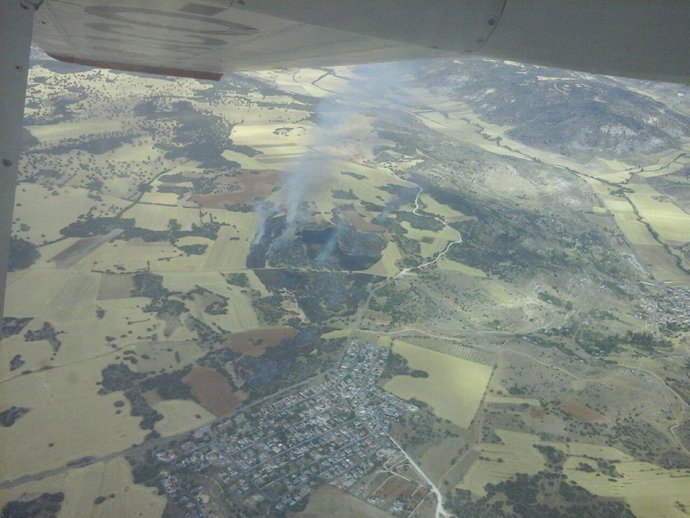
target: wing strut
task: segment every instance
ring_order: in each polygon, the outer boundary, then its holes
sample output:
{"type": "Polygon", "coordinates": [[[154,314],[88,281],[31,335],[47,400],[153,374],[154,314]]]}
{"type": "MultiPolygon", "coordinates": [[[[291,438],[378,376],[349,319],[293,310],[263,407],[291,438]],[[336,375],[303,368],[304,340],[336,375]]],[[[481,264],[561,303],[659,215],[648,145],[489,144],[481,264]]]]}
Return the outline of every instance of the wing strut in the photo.
{"type": "Polygon", "coordinates": [[[11,235],[19,154],[31,43],[34,13],[43,0],[2,0],[0,4],[0,320],[4,315],[4,303],[9,257],[9,250],[11,235]]]}

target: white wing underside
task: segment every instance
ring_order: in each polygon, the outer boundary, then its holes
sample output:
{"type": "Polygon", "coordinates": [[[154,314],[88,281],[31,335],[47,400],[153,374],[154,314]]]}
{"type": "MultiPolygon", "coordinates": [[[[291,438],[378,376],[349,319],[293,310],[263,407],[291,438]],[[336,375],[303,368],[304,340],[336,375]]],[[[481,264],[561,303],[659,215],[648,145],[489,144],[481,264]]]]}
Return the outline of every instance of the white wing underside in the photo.
{"type": "MultiPolygon", "coordinates": [[[[34,21],[34,43],[55,57],[97,66],[163,73],[215,77],[224,72],[237,70],[339,65],[421,58],[440,55],[475,53],[483,56],[606,74],[684,82],[690,77],[690,12],[687,0],[193,0],[43,0],[34,21]]],[[[11,0],[31,4],[42,0],[11,0]]]]}
{"type": "Polygon", "coordinates": [[[98,66],[203,77],[234,70],[239,70],[351,64],[411,59],[441,55],[440,51],[286,20],[229,7],[227,2],[192,3],[185,0],[170,0],[154,2],[128,1],[106,3],[95,0],[48,0],[36,13],[34,43],[59,59],[98,66]]]}

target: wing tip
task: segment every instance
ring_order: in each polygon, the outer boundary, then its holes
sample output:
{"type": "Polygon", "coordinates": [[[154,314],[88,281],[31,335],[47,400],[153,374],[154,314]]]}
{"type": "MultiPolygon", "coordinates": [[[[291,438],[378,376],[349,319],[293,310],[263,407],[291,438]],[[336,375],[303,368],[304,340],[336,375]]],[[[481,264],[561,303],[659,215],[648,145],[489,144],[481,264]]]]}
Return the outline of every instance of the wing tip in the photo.
{"type": "Polygon", "coordinates": [[[63,62],[99,68],[107,68],[131,72],[180,77],[204,80],[211,80],[216,81],[220,80],[223,74],[218,72],[198,71],[181,69],[170,67],[165,67],[98,60],[58,54],[47,52],[47,55],[55,59],[63,62]]]}

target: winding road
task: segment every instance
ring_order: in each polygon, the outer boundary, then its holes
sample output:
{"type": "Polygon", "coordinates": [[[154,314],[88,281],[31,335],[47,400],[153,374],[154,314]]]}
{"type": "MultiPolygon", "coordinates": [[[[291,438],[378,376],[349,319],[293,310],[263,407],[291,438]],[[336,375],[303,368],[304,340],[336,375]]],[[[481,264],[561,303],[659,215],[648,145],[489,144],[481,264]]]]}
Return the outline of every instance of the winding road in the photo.
{"type": "Polygon", "coordinates": [[[443,498],[442,494],[438,488],[434,483],[417,464],[395,439],[389,435],[389,438],[406,458],[410,464],[424,480],[429,485],[437,500],[437,504],[435,514],[435,518],[451,518],[455,516],[445,510],[443,504],[443,498]]]}
{"type": "MultiPolygon", "coordinates": [[[[445,256],[453,245],[462,243],[462,238],[459,231],[447,224],[447,223],[444,219],[437,216],[430,216],[445,227],[454,231],[457,235],[457,239],[448,243],[444,250],[428,261],[412,267],[405,268],[392,277],[394,279],[402,276],[412,271],[418,270],[436,263],[445,256]]],[[[424,216],[429,217],[429,215],[424,215],[419,213],[420,206],[419,205],[419,199],[423,192],[423,188],[413,182],[407,181],[418,187],[418,192],[415,198],[415,205],[413,213],[418,216],[424,216]]]]}

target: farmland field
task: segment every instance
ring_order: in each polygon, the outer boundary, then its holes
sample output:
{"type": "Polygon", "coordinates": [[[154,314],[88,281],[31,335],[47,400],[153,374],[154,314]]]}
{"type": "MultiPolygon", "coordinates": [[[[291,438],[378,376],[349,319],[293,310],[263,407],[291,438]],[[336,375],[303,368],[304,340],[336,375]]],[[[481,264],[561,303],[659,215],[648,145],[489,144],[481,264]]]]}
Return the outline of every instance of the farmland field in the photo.
{"type": "Polygon", "coordinates": [[[497,430],[496,434],[503,440],[500,444],[478,444],[478,450],[481,458],[474,462],[459,486],[479,495],[484,494],[484,486],[488,483],[494,483],[511,478],[513,474],[517,472],[531,474],[537,473],[544,468],[544,460],[542,455],[532,446],[540,441],[537,436],[512,432],[504,430],[497,430]]]}
{"type": "Polygon", "coordinates": [[[565,465],[565,474],[590,491],[601,496],[622,498],[629,503],[634,513],[641,518],[681,518],[687,514],[682,510],[690,506],[690,498],[687,491],[690,486],[690,476],[686,470],[665,470],[653,464],[635,461],[629,458],[617,460],[615,468],[619,475],[614,478],[597,477],[597,471],[590,473],[581,469],[581,464],[591,465],[591,461],[584,453],[581,457],[571,455],[565,465]]]}
{"type": "Polygon", "coordinates": [[[3,479],[13,479],[27,474],[63,466],[68,461],[91,455],[98,456],[127,448],[143,439],[146,432],[139,427],[136,418],[130,416],[127,405],[123,406],[124,411],[118,415],[114,404],[121,398],[116,394],[102,396],[97,394],[96,382],[100,379],[100,369],[107,364],[107,358],[96,358],[41,372],[37,372],[14,380],[3,388],[3,396],[17,405],[32,409],[10,428],[3,430],[2,453],[3,462],[2,471],[3,479]],[[45,423],[59,423],[68,415],[73,427],[45,426],[45,423]]]}
{"type": "Polygon", "coordinates": [[[67,473],[47,478],[38,483],[29,482],[20,488],[9,490],[0,490],[0,501],[6,502],[20,498],[24,495],[35,495],[45,492],[64,493],[64,500],[60,516],[67,518],[80,518],[86,516],[103,518],[116,516],[127,517],[155,518],[161,516],[165,505],[165,498],[157,494],[155,489],[133,484],[130,465],[122,458],[100,463],[83,468],[77,468],[67,473]],[[98,504],[94,503],[99,497],[103,497],[103,502],[98,504]]]}
{"type": "Polygon", "coordinates": [[[641,216],[650,223],[653,228],[659,233],[661,239],[675,246],[681,246],[690,241],[690,216],[670,200],[648,185],[634,185],[635,192],[631,194],[630,198],[639,211],[641,216]]]}
{"type": "Polygon", "coordinates": [[[390,518],[392,515],[366,503],[358,499],[331,486],[326,485],[321,487],[313,493],[310,499],[310,503],[304,511],[297,513],[291,513],[290,518],[315,518],[325,516],[330,516],[334,518],[345,518],[355,516],[360,516],[364,518],[390,518]]]}
{"type": "Polygon", "coordinates": [[[233,334],[228,347],[234,351],[240,354],[252,356],[260,356],[264,354],[266,349],[278,346],[283,340],[295,337],[298,333],[294,328],[287,327],[264,328],[253,330],[240,332],[233,334]]]}
{"type": "Polygon", "coordinates": [[[428,373],[428,377],[416,378],[409,376],[396,376],[385,384],[384,389],[405,399],[416,398],[430,405],[439,416],[449,420],[464,428],[469,426],[482,400],[491,372],[491,367],[425,349],[397,340],[393,342],[392,351],[405,357],[412,368],[422,370],[428,373]]]}
{"type": "Polygon", "coordinates": [[[184,400],[169,400],[165,401],[161,401],[152,406],[163,415],[163,419],[157,424],[157,431],[163,436],[174,436],[186,431],[192,430],[206,423],[214,418],[213,414],[195,402],[184,400]]]}
{"type": "Polygon", "coordinates": [[[233,392],[226,378],[217,372],[207,368],[200,367],[196,367],[191,370],[189,374],[183,378],[183,382],[191,388],[192,392],[201,405],[216,416],[225,415],[241,404],[242,400],[241,396],[233,392]]]}

